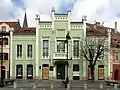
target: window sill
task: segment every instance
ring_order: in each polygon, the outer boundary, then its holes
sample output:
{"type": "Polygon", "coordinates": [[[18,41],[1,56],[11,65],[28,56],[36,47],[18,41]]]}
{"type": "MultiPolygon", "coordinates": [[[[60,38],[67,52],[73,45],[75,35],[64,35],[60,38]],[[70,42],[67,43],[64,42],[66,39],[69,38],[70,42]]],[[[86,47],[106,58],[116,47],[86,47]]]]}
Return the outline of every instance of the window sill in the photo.
{"type": "Polygon", "coordinates": [[[18,57],[15,59],[19,60],[24,59],[22,57],[18,57]]]}
{"type": "Polygon", "coordinates": [[[49,59],[49,55],[48,57],[42,57],[42,59],[49,59]]]}
{"type": "Polygon", "coordinates": [[[78,57],[73,57],[71,58],[76,60],[80,59],[80,57],[76,58],[78,57]]]}
{"type": "Polygon", "coordinates": [[[26,58],[26,60],[33,60],[33,56],[32,58],[26,58]]]}

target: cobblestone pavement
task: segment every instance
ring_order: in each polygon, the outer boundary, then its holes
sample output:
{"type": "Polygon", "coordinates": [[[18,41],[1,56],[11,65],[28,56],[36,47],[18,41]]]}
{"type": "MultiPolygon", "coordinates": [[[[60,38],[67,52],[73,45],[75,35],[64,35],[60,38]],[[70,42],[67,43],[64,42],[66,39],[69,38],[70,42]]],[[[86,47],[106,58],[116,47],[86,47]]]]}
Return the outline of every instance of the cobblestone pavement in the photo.
{"type": "MultiPolygon", "coordinates": [[[[0,90],[52,90],[50,88],[38,88],[34,89],[30,88],[15,88],[17,89],[11,88],[0,88],[0,90]]],[[[86,90],[82,88],[81,88],[71,88],[68,90],[86,90]]],[[[56,88],[54,89],[53,90],[67,90],[69,89],[61,88],[56,88]]],[[[108,88],[110,89],[102,89],[103,90],[120,90],[120,89],[112,89],[108,88]]],[[[91,89],[86,89],[88,90],[100,90],[100,89],[90,88],[91,89]]]]}
{"type": "MultiPolygon", "coordinates": [[[[47,81],[43,80],[17,80],[15,81],[17,85],[17,88],[12,88],[14,87],[13,85],[9,86],[6,86],[2,88],[0,88],[0,90],[47,90],[51,90],[51,89],[50,88],[52,84],[54,87],[54,89],[52,89],[53,90],[67,90],[69,89],[64,88],[64,84],[63,86],[62,81],[49,81],[45,80],[47,81]],[[34,89],[33,88],[34,85],[37,87],[34,89]]],[[[116,90],[120,90],[120,88],[116,89],[113,88],[115,87],[111,86],[107,86],[104,82],[105,81],[96,81],[93,83],[89,81],[70,81],[70,88],[69,90],[80,90],[84,90],[84,84],[87,84],[88,90],[100,90],[100,86],[101,82],[103,84],[103,88],[105,88],[102,90],[116,90]]]]}

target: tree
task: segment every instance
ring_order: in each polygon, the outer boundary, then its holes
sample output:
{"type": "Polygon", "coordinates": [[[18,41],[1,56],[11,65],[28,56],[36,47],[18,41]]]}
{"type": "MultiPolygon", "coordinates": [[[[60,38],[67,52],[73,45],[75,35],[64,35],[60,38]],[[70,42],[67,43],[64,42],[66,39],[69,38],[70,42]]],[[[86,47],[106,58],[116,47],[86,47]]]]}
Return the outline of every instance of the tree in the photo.
{"type": "Polygon", "coordinates": [[[89,63],[89,68],[91,69],[91,73],[92,81],[94,81],[94,73],[96,62],[100,60],[98,59],[101,58],[104,54],[104,52],[108,51],[106,39],[108,39],[106,37],[93,36],[87,37],[82,41],[81,41],[80,47],[81,46],[80,52],[81,50],[81,54],[89,63]]]}

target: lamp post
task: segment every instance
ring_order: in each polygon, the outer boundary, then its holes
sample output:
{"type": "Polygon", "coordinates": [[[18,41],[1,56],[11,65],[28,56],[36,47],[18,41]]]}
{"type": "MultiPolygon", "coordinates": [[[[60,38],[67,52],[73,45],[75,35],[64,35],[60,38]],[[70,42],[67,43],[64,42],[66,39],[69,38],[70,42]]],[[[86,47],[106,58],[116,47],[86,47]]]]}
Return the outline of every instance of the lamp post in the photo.
{"type": "Polygon", "coordinates": [[[3,71],[4,67],[3,69],[3,32],[0,34],[2,35],[1,38],[1,76],[0,87],[4,87],[4,82],[3,71]]]}
{"type": "Polygon", "coordinates": [[[67,33],[65,43],[67,43],[67,73],[65,85],[65,88],[67,88],[67,84],[69,83],[68,70],[68,59],[69,61],[68,56],[68,40],[72,39],[71,38],[69,34],[70,33],[67,33]]]}

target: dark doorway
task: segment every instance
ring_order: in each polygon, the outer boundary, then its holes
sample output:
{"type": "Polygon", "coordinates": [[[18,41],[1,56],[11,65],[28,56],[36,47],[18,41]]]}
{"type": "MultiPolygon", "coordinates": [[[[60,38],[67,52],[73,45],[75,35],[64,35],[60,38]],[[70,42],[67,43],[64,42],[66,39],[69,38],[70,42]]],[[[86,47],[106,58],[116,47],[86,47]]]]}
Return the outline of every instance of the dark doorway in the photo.
{"type": "Polygon", "coordinates": [[[33,65],[29,64],[28,66],[27,64],[27,79],[33,79],[33,65]]]}
{"type": "Polygon", "coordinates": [[[119,72],[117,68],[114,73],[114,80],[119,80],[119,72]]]}
{"type": "Polygon", "coordinates": [[[57,64],[57,74],[56,72],[57,76],[56,74],[57,78],[58,79],[65,79],[65,64],[57,64]]]}
{"type": "Polygon", "coordinates": [[[5,73],[6,71],[4,66],[1,67],[2,71],[2,75],[1,73],[2,76],[1,76],[4,80],[5,78],[6,73],[5,75],[5,73]]]}
{"type": "Polygon", "coordinates": [[[16,65],[16,79],[22,79],[23,77],[23,66],[21,65],[16,65]]]}

